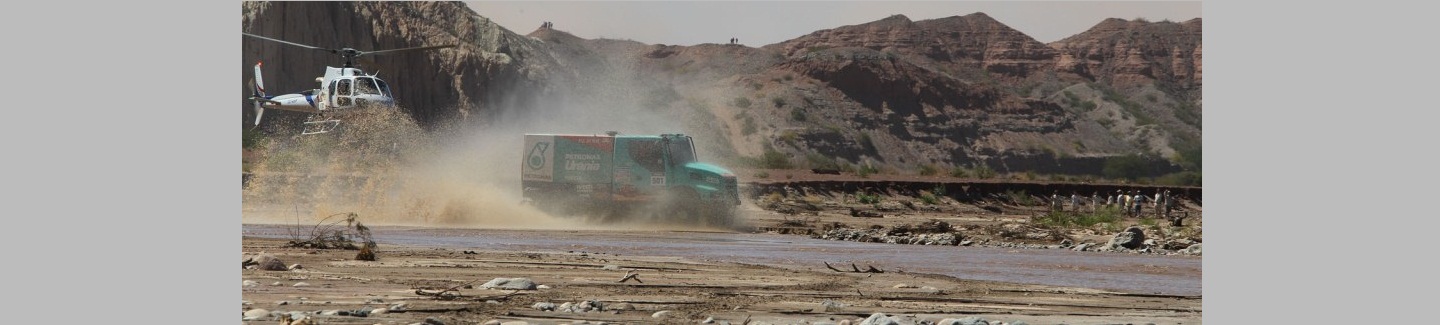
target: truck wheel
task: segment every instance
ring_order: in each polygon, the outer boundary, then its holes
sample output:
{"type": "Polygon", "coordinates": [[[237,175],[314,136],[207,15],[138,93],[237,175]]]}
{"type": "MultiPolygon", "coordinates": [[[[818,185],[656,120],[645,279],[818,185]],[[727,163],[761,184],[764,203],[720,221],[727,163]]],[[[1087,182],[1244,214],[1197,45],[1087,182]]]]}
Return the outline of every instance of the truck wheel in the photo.
{"type": "Polygon", "coordinates": [[[711,202],[707,210],[706,220],[709,225],[713,226],[729,228],[735,225],[735,206],[723,201],[719,201],[717,202],[711,202]]]}
{"type": "Polygon", "coordinates": [[[702,202],[700,202],[698,193],[691,189],[686,188],[683,188],[673,191],[665,209],[665,213],[668,214],[669,220],[685,224],[693,224],[700,221],[701,214],[696,213],[696,210],[700,210],[701,206],[697,204],[702,202]]]}

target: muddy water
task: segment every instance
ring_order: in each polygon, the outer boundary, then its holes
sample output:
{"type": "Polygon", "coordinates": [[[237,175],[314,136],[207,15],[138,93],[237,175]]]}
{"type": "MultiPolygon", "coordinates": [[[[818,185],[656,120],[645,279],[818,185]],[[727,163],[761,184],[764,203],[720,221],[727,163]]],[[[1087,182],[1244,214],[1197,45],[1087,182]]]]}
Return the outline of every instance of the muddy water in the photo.
{"type": "MultiPolygon", "coordinates": [[[[635,256],[674,256],[692,259],[757,264],[799,269],[824,270],[823,262],[846,267],[852,262],[862,267],[872,265],[883,270],[941,274],[967,279],[1102,289],[1134,293],[1200,296],[1201,292],[1201,257],[1165,256],[1059,250],[881,244],[820,240],[791,235],[684,232],[515,230],[402,228],[398,227],[372,227],[376,242],[383,244],[428,246],[481,250],[551,252],[577,251],[635,256]]],[[[270,225],[243,225],[243,234],[247,236],[288,238],[285,226],[270,225]]]]}

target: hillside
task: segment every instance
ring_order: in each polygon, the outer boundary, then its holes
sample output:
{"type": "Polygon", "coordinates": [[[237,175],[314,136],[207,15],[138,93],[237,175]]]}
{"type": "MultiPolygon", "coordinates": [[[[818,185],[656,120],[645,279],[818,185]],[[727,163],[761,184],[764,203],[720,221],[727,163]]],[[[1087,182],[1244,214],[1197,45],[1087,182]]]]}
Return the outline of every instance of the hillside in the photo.
{"type": "MultiPolygon", "coordinates": [[[[376,49],[458,43],[457,49],[376,57],[375,66],[394,86],[403,108],[425,126],[502,124],[544,132],[683,132],[696,135],[704,152],[727,163],[769,167],[854,169],[864,164],[882,172],[907,173],[980,167],[999,171],[1073,175],[1154,176],[1183,171],[1199,172],[1201,60],[1200,18],[1181,23],[1110,19],[1062,40],[1046,45],[982,13],[917,21],[898,15],[863,24],[835,27],[759,48],[721,44],[680,46],[607,39],[584,39],[562,30],[541,28],[519,35],[456,2],[420,3],[246,2],[241,27],[246,32],[314,45],[376,49]],[[1119,175],[1113,167],[1126,166],[1119,175]]],[[[274,85],[291,87],[310,86],[322,66],[339,61],[329,55],[245,38],[244,70],[263,57],[274,85]],[[305,71],[300,76],[270,71],[305,71]]]]}

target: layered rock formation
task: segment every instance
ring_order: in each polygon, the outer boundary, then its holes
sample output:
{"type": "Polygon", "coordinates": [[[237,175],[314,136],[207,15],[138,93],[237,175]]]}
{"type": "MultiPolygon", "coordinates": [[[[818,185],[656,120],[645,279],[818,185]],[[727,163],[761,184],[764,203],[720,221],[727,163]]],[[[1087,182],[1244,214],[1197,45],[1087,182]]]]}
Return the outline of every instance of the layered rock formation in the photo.
{"type": "Polygon", "coordinates": [[[1128,21],[1112,17],[1083,32],[1049,44],[1062,57],[1057,64],[1057,71],[1076,74],[1092,80],[1110,84],[1118,88],[1126,88],[1153,82],[1169,83],[1184,89],[1199,88],[1201,81],[1200,74],[1201,20],[1197,18],[1182,23],[1164,22],[1128,21]]]}

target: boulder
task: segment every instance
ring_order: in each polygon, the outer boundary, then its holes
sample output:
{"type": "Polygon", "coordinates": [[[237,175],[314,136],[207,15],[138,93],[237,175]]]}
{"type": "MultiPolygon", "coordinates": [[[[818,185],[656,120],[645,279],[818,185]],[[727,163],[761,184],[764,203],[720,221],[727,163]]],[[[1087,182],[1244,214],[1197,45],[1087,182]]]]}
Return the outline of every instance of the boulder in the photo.
{"type": "Polygon", "coordinates": [[[1138,249],[1142,247],[1145,240],[1145,237],[1142,230],[1138,227],[1130,227],[1115,235],[1108,244],[1109,248],[1115,249],[1121,247],[1128,249],[1138,249]]]}
{"type": "Polygon", "coordinates": [[[876,313],[861,322],[860,321],[860,325],[911,325],[904,322],[900,319],[895,317],[891,317],[881,313],[876,313]]]}
{"type": "Polygon", "coordinates": [[[271,312],[265,309],[260,309],[251,309],[247,311],[243,312],[242,317],[250,319],[257,319],[268,316],[271,312]]]}
{"type": "Polygon", "coordinates": [[[1196,244],[1189,246],[1182,250],[1182,253],[1194,255],[1201,255],[1201,243],[1196,243],[1196,244]]]}
{"type": "Polygon", "coordinates": [[[1196,244],[1196,242],[1190,239],[1186,238],[1177,238],[1166,241],[1161,245],[1163,249],[1175,251],[1182,250],[1192,245],[1196,244]]]}
{"type": "Polygon", "coordinates": [[[533,281],[527,278],[496,278],[482,285],[481,288],[492,289],[519,290],[536,290],[537,286],[533,281]]]}
{"type": "Polygon", "coordinates": [[[950,319],[952,318],[943,319],[935,325],[990,325],[990,323],[982,318],[972,316],[958,319],[950,319]]]}
{"type": "Polygon", "coordinates": [[[273,255],[264,253],[261,253],[248,258],[242,262],[242,268],[253,265],[257,269],[271,271],[286,271],[289,269],[287,265],[277,257],[273,255]]]}

